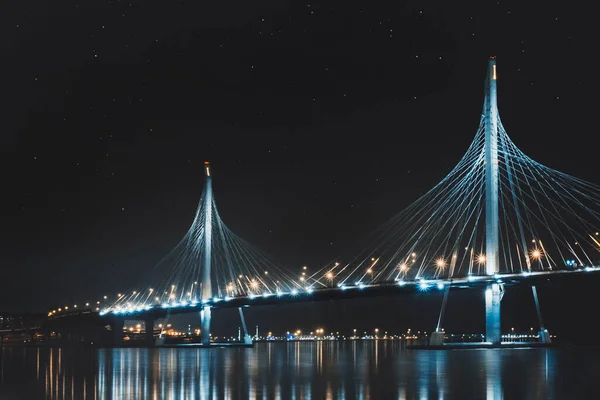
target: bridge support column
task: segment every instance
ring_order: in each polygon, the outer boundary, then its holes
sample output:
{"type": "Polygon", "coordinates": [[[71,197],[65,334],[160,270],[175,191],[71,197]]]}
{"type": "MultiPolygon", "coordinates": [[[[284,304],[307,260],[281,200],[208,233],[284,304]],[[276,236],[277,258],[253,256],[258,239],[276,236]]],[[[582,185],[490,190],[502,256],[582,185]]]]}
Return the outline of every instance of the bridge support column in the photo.
{"type": "Polygon", "coordinates": [[[153,318],[145,318],[144,321],[145,327],[145,331],[144,340],[147,346],[154,346],[155,342],[154,341],[154,329],[155,319],[153,318]]]}
{"type": "Polygon", "coordinates": [[[536,287],[532,285],[532,291],[536,308],[540,329],[538,334],[539,338],[539,342],[545,344],[551,344],[551,339],[548,330],[544,327],[541,310],[540,306],[536,287]]]}
{"type": "Polygon", "coordinates": [[[122,344],[123,342],[123,330],[125,322],[125,320],[120,318],[116,319],[114,319],[111,324],[112,336],[112,345],[114,346],[118,346],[122,344]]]}
{"type": "Polygon", "coordinates": [[[442,304],[438,321],[435,331],[431,335],[429,343],[432,346],[439,346],[443,345],[444,339],[444,333],[442,327],[441,327],[443,320],[447,303],[450,288],[449,284],[445,289],[442,304]]]}
{"type": "Polygon", "coordinates": [[[200,312],[201,320],[201,343],[205,346],[209,346],[211,337],[210,329],[211,321],[211,310],[210,306],[204,306],[203,310],[200,312]]]}
{"type": "Polygon", "coordinates": [[[491,343],[494,345],[501,345],[501,314],[500,303],[502,298],[503,292],[502,286],[497,283],[487,285],[485,292],[486,323],[486,341],[491,343]]]}
{"type": "MultiPolygon", "coordinates": [[[[238,307],[238,309],[244,333],[244,344],[252,344],[252,339],[247,330],[247,328],[244,316],[242,307],[238,307]]],[[[258,338],[258,333],[257,335],[257,340],[258,338]]],[[[258,326],[257,329],[258,331],[258,326]]]]}

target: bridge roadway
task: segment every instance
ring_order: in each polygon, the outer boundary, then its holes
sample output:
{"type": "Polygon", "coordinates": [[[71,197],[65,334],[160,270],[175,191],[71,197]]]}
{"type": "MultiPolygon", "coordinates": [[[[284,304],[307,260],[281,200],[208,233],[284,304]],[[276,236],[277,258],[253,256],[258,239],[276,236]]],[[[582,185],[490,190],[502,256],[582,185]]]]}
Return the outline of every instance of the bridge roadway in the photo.
{"type": "MultiPolygon", "coordinates": [[[[600,272],[600,266],[566,270],[546,271],[523,273],[505,274],[490,276],[473,275],[468,277],[449,279],[425,280],[412,280],[374,284],[348,285],[315,289],[311,291],[301,290],[294,293],[267,294],[220,299],[212,299],[204,303],[188,303],[164,305],[153,304],[142,308],[123,310],[99,311],[100,315],[130,319],[154,319],[163,318],[168,315],[185,314],[195,312],[200,312],[205,305],[210,305],[214,309],[222,309],[239,307],[260,306],[295,303],[382,296],[415,293],[444,290],[448,286],[453,289],[469,289],[486,286],[491,283],[503,283],[506,287],[520,284],[537,285],[547,283],[559,277],[561,281],[568,276],[580,276],[592,273],[600,272]]],[[[88,309],[82,309],[76,312],[62,313],[51,318],[58,318],[80,314],[99,313],[88,309]]]]}

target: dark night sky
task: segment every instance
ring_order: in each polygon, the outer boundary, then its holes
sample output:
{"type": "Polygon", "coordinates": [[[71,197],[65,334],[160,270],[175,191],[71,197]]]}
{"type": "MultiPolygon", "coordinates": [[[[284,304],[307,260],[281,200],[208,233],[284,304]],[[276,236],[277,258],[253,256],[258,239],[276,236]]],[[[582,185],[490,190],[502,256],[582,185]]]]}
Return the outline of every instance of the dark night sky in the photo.
{"type": "Polygon", "coordinates": [[[507,1],[438,2],[434,1],[382,2],[320,1],[299,3],[280,0],[199,2],[187,1],[77,1],[45,2],[29,0],[6,4],[0,14],[2,129],[0,136],[1,184],[0,310],[36,311],[127,289],[151,272],[156,262],[177,243],[188,227],[203,187],[202,163],[209,159],[213,165],[215,195],[223,220],[235,232],[294,269],[301,265],[320,266],[403,208],[443,177],[461,157],[476,131],[483,100],[483,82],[488,55],[498,55],[500,114],[515,144],[537,161],[596,183],[600,157],[597,146],[595,58],[596,35],[591,34],[592,15],[584,9],[562,3],[507,1]]]}

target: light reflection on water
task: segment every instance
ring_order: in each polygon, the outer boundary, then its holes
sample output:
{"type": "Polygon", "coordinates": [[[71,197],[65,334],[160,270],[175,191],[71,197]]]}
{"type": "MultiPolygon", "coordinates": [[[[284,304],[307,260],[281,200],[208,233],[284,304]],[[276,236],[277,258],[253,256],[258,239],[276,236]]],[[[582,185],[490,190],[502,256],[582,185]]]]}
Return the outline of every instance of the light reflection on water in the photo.
{"type": "Polygon", "coordinates": [[[176,348],[149,349],[135,348],[102,349],[80,348],[0,348],[0,399],[184,399],[188,400],[221,399],[433,399],[501,399],[600,398],[600,391],[594,381],[586,378],[600,376],[600,367],[596,361],[600,355],[600,349],[459,350],[449,351],[406,350],[398,342],[387,341],[369,342],[330,342],[260,343],[253,349],[220,349],[176,348]]]}

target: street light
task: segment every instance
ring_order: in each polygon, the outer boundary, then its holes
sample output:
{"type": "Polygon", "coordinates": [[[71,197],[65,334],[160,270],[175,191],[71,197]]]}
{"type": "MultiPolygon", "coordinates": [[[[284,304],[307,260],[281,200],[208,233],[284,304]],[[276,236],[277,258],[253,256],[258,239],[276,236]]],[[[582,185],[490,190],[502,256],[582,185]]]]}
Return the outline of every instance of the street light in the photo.
{"type": "Polygon", "coordinates": [[[441,258],[436,259],[436,266],[441,269],[445,267],[446,266],[446,262],[444,258],[440,257],[441,258]]]}

